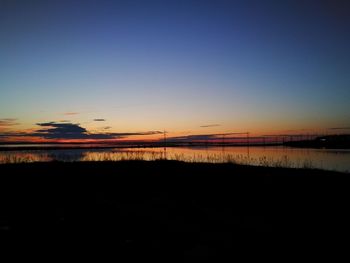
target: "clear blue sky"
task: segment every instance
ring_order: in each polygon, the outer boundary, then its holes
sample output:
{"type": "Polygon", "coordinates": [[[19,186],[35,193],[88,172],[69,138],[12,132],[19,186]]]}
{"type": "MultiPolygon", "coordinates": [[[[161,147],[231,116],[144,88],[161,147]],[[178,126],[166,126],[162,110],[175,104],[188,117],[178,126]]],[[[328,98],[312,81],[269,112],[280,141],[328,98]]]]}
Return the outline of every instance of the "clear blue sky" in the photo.
{"type": "Polygon", "coordinates": [[[0,128],[12,131],[37,127],[36,123],[67,121],[81,126],[92,132],[100,132],[106,126],[114,132],[152,131],[166,129],[175,133],[196,133],[205,131],[200,126],[219,124],[206,128],[205,132],[252,131],[258,133],[288,130],[311,129],[324,129],[350,126],[350,5],[345,1],[152,1],[0,1],[0,119],[17,119],[10,126],[5,120],[0,128]],[[97,118],[104,118],[104,122],[93,122],[97,118]]]}

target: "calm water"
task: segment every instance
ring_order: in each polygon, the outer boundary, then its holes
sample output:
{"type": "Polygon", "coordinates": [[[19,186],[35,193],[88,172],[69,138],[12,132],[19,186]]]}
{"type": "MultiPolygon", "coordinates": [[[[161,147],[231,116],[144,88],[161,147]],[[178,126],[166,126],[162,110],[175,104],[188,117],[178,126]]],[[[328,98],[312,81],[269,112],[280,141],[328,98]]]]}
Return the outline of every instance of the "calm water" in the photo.
{"type": "Polygon", "coordinates": [[[344,171],[350,172],[350,150],[312,149],[301,149],[278,146],[276,147],[209,147],[205,148],[197,147],[187,148],[183,147],[161,148],[133,148],[91,149],[71,149],[49,150],[40,150],[0,151],[0,163],[34,162],[37,161],[51,161],[55,160],[62,161],[107,161],[130,160],[154,160],[161,159],[178,160],[192,162],[233,162],[242,164],[246,164],[270,166],[295,167],[322,168],[321,169],[344,171]]]}

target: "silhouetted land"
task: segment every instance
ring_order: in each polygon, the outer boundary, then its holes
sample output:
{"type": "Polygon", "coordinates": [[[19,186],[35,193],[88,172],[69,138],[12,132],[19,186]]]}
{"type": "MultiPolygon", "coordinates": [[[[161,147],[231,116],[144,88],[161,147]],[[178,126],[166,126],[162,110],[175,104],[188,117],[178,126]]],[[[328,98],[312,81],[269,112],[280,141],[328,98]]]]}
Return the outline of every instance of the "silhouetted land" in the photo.
{"type": "Polygon", "coordinates": [[[11,145],[11,147],[7,146],[0,146],[0,151],[20,151],[24,150],[28,151],[39,150],[57,150],[80,149],[84,149],[88,150],[97,149],[116,149],[121,148],[119,149],[132,148],[153,148],[190,147],[227,147],[258,146],[264,147],[269,146],[278,146],[283,144],[281,143],[277,143],[261,144],[263,143],[255,144],[251,143],[251,144],[242,143],[238,144],[233,144],[229,143],[219,144],[213,143],[209,144],[203,143],[169,143],[165,144],[161,143],[147,143],[125,144],[106,144],[86,145],[82,144],[68,145],[64,143],[60,143],[50,146],[45,146],[45,144],[37,144],[29,146],[25,144],[18,144],[18,146],[11,145]]]}
{"type": "Polygon", "coordinates": [[[318,137],[313,140],[309,140],[293,141],[285,142],[284,145],[293,147],[308,148],[318,148],[339,149],[350,149],[350,135],[331,135],[327,136],[324,136],[318,137]]]}
{"type": "Polygon", "coordinates": [[[99,258],[105,255],[106,251],[113,251],[113,257],[127,256],[128,258],[157,259],[167,262],[171,259],[181,262],[186,261],[191,262],[195,259],[209,259],[220,263],[219,258],[233,258],[242,253],[247,258],[253,255],[260,257],[268,255],[273,255],[282,250],[297,252],[301,249],[310,250],[309,243],[327,244],[336,242],[335,235],[340,234],[346,236],[349,229],[348,203],[350,199],[349,184],[349,174],[317,170],[254,167],[229,164],[199,164],[170,161],[127,161],[123,162],[100,162],[8,164],[0,166],[0,216],[0,235],[7,240],[7,245],[32,245],[39,254],[44,250],[52,251],[51,256],[58,257],[69,251],[77,255],[88,257],[93,254],[99,258]]]}

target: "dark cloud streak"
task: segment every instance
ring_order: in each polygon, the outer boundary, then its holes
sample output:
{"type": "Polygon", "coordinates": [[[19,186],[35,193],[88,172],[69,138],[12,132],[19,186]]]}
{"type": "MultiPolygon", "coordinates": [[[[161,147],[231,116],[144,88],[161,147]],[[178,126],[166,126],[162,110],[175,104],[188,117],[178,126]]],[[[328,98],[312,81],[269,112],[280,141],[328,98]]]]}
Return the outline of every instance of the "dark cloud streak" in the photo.
{"type": "Polygon", "coordinates": [[[176,137],[170,137],[169,136],[168,141],[177,142],[182,142],[199,141],[221,140],[224,136],[225,139],[236,139],[240,137],[228,137],[226,136],[233,135],[243,135],[247,133],[223,133],[221,134],[201,134],[191,135],[176,137]]]}
{"type": "Polygon", "coordinates": [[[39,137],[45,139],[93,139],[97,140],[104,139],[102,140],[114,139],[118,139],[127,137],[132,136],[144,136],[149,135],[162,134],[162,132],[158,131],[135,132],[131,133],[90,133],[84,128],[79,125],[81,124],[67,123],[48,122],[44,123],[37,123],[38,126],[42,127],[42,128],[30,133],[21,132],[11,133],[0,133],[0,137],[39,137]]]}
{"type": "Polygon", "coordinates": [[[333,128],[328,128],[331,130],[350,130],[350,127],[335,127],[333,128]]]}
{"type": "Polygon", "coordinates": [[[17,125],[20,123],[15,122],[18,120],[14,118],[3,118],[1,119],[0,120],[0,127],[4,127],[17,125]]]}
{"type": "Polygon", "coordinates": [[[207,124],[209,125],[205,125],[199,126],[202,128],[215,127],[222,126],[219,124],[207,124]]]}

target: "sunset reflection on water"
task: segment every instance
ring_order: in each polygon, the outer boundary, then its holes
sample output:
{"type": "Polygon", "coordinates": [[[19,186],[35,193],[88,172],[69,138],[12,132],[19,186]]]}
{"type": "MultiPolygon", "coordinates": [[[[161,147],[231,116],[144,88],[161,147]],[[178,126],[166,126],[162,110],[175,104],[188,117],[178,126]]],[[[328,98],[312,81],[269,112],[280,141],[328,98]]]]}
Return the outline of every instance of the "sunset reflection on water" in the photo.
{"type": "Polygon", "coordinates": [[[53,161],[110,161],[133,160],[143,160],[150,161],[162,159],[183,161],[188,162],[204,162],[217,163],[230,162],[240,164],[268,166],[287,167],[317,168],[330,170],[345,171],[350,171],[350,150],[310,149],[304,149],[284,147],[277,147],[179,147],[157,148],[123,148],[101,149],[77,149],[43,150],[0,151],[0,163],[42,162],[53,161]]]}

